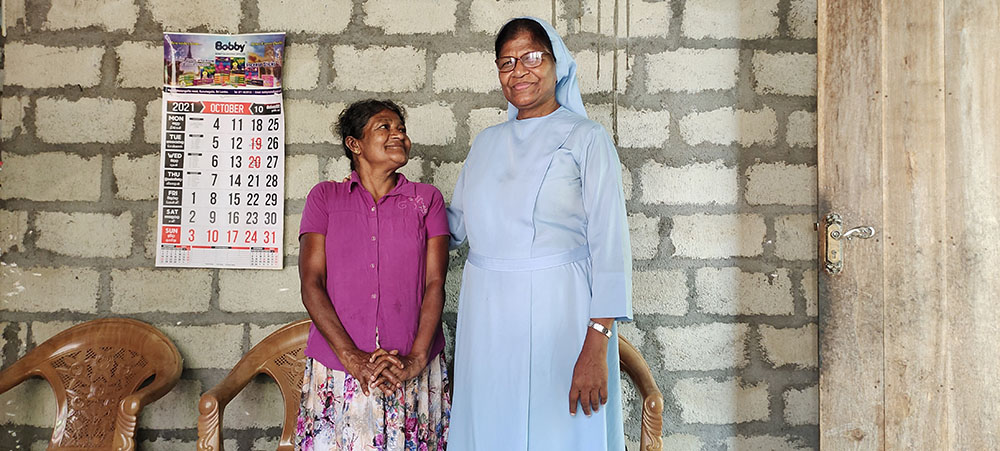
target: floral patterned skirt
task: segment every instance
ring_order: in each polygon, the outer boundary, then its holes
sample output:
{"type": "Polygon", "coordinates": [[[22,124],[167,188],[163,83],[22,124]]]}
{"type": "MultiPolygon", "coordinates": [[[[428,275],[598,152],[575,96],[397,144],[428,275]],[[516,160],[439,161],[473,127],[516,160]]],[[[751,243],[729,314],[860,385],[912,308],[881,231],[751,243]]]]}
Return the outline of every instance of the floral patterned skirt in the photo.
{"type": "Polygon", "coordinates": [[[386,395],[380,390],[371,390],[369,397],[364,395],[358,381],[345,371],[332,370],[311,358],[307,359],[303,381],[301,404],[296,428],[295,449],[304,451],[347,450],[425,451],[444,450],[446,446],[451,406],[446,362],[442,353],[430,361],[419,376],[407,382],[391,395],[386,395]]]}

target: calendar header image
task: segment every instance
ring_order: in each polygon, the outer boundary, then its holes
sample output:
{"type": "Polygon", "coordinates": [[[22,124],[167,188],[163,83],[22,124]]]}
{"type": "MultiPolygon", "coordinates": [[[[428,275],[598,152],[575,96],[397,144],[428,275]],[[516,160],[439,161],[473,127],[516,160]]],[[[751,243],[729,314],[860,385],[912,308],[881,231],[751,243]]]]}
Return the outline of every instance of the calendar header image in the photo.
{"type": "Polygon", "coordinates": [[[192,88],[233,88],[242,89],[265,88],[280,88],[284,53],[284,33],[227,35],[178,33],[164,33],[164,84],[169,87],[192,88]]]}

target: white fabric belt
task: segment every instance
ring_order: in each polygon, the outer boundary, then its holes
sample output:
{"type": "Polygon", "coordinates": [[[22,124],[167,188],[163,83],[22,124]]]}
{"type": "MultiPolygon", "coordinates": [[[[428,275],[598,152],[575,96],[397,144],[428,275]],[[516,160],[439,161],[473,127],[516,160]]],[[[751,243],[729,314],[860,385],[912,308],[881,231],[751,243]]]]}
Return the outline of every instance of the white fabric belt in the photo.
{"type": "Polygon", "coordinates": [[[516,259],[506,259],[487,257],[474,252],[470,252],[467,261],[472,264],[483,269],[495,271],[531,271],[552,268],[585,259],[589,257],[589,248],[586,244],[566,252],[539,257],[516,259]]]}

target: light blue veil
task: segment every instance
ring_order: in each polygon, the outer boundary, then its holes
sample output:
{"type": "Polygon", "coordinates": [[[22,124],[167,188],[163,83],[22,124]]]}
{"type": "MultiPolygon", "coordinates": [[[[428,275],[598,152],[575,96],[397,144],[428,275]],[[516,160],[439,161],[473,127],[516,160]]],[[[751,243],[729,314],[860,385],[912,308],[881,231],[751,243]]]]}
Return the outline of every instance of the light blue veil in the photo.
{"type": "MultiPolygon", "coordinates": [[[[545,30],[550,40],[556,61],[556,99],[559,105],[584,117],[588,117],[582,100],[576,73],[577,64],[563,41],[556,31],[547,21],[533,17],[527,16],[514,19],[529,19],[538,22],[545,30]]],[[[508,102],[508,121],[517,118],[518,109],[508,102]]]]}

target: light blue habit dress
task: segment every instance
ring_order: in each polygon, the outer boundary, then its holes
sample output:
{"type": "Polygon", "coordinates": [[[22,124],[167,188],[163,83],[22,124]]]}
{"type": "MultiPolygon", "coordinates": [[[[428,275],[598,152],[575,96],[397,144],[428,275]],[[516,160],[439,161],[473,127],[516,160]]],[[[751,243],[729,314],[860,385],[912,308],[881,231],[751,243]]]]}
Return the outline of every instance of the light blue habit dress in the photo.
{"type": "Polygon", "coordinates": [[[448,442],[449,451],[490,451],[624,450],[624,443],[617,326],[608,345],[608,403],[588,418],[579,405],[575,417],[569,414],[569,393],[574,367],[583,345],[589,318],[631,319],[631,253],[619,158],[604,127],[586,117],[576,80],[575,64],[564,43],[548,23],[541,22],[550,36],[557,59],[557,100],[562,107],[547,116],[516,121],[517,110],[509,106],[510,120],[485,130],[476,137],[460,175],[448,213],[453,246],[468,240],[471,251],[464,269],[457,322],[453,404],[448,442]]]}

